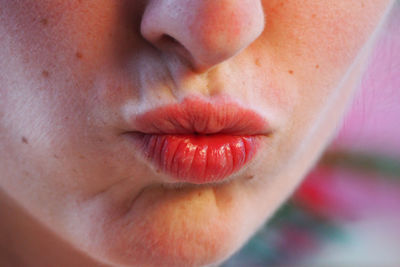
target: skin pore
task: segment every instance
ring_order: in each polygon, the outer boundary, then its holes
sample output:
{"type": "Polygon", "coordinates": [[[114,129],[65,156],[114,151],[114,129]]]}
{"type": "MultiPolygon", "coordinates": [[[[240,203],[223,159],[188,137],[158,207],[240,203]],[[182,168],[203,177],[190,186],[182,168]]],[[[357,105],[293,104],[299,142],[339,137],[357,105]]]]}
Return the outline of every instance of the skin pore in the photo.
{"type": "Polygon", "coordinates": [[[301,1],[293,0],[150,0],[127,1],[103,0],[90,1],[79,0],[0,0],[0,215],[3,219],[0,225],[0,262],[13,266],[64,265],[99,266],[196,266],[216,264],[224,260],[241,247],[290,194],[313,165],[333,135],[347,107],[373,44],[374,36],[393,2],[389,0],[350,1],[346,0],[301,1]],[[171,183],[171,179],[142,160],[124,133],[134,130],[128,120],[135,114],[168,104],[179,103],[186,99],[201,99],[209,102],[228,99],[257,112],[267,119],[272,129],[272,134],[263,139],[262,149],[246,167],[221,184],[196,185],[171,183]]]}

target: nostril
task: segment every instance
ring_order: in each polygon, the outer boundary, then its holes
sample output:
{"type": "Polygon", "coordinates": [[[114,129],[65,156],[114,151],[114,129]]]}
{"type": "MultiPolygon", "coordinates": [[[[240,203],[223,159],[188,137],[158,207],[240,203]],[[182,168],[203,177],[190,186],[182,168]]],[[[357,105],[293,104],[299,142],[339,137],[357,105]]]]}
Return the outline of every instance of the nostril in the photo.
{"type": "Polygon", "coordinates": [[[180,42],[169,34],[163,34],[155,44],[158,48],[165,52],[168,52],[180,55],[181,60],[186,61],[186,64],[192,68],[193,68],[192,63],[193,65],[193,58],[189,50],[180,42]]]}
{"type": "Polygon", "coordinates": [[[177,40],[173,37],[167,34],[163,34],[151,42],[155,47],[163,51],[171,51],[183,48],[183,45],[177,40]]]}
{"type": "Polygon", "coordinates": [[[179,52],[179,54],[183,54],[181,53],[187,54],[188,52],[184,46],[176,39],[170,35],[168,34],[163,34],[155,40],[151,42],[155,47],[161,51],[168,52],[175,52],[173,53],[179,52]]]}
{"type": "Polygon", "coordinates": [[[155,43],[158,48],[164,51],[166,51],[173,52],[171,51],[178,52],[178,50],[181,54],[183,52],[187,53],[185,46],[180,42],[176,39],[170,35],[166,34],[163,34],[156,43],[155,43]]]}
{"type": "Polygon", "coordinates": [[[171,36],[167,34],[163,34],[159,41],[159,44],[162,46],[173,46],[180,45],[178,41],[174,38],[171,36]]]}

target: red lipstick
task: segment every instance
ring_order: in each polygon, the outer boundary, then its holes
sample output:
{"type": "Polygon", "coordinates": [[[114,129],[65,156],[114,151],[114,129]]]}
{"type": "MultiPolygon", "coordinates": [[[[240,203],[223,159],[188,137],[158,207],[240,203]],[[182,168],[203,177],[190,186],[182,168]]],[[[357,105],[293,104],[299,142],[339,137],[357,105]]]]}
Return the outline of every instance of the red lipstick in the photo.
{"type": "Polygon", "coordinates": [[[269,133],[267,122],[255,112],[244,108],[233,102],[218,102],[212,103],[197,99],[185,99],[182,103],[165,106],[152,110],[136,116],[132,119],[135,131],[131,133],[135,142],[143,156],[151,162],[158,170],[170,175],[175,181],[200,184],[219,182],[242,168],[253,158],[261,144],[261,138],[269,133]]]}

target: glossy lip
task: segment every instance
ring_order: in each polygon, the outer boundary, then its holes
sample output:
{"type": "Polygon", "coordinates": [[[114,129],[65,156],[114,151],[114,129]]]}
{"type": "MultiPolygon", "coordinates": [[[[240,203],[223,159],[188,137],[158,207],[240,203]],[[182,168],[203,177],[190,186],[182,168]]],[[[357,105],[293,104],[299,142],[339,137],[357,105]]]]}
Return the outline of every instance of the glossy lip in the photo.
{"type": "Polygon", "coordinates": [[[255,155],[261,145],[261,138],[269,135],[271,131],[267,122],[253,110],[246,109],[234,102],[222,101],[209,102],[199,99],[186,99],[180,103],[160,107],[132,117],[131,124],[135,130],[128,132],[142,156],[160,171],[171,176],[174,182],[181,182],[197,184],[213,183],[222,181],[245,166],[255,155]]]}

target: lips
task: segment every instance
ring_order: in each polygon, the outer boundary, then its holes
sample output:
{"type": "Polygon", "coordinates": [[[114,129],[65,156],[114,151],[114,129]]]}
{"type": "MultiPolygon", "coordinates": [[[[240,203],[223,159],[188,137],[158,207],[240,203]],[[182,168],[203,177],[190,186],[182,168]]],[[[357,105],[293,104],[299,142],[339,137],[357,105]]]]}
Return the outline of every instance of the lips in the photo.
{"type": "Polygon", "coordinates": [[[269,127],[266,121],[254,111],[242,108],[238,104],[231,102],[216,102],[212,103],[197,99],[187,99],[180,103],[161,107],[132,117],[132,124],[135,130],[129,133],[143,157],[159,171],[169,175],[174,181],[198,184],[202,184],[220,182],[241,169],[255,156],[261,144],[261,139],[269,133],[269,127]]]}

